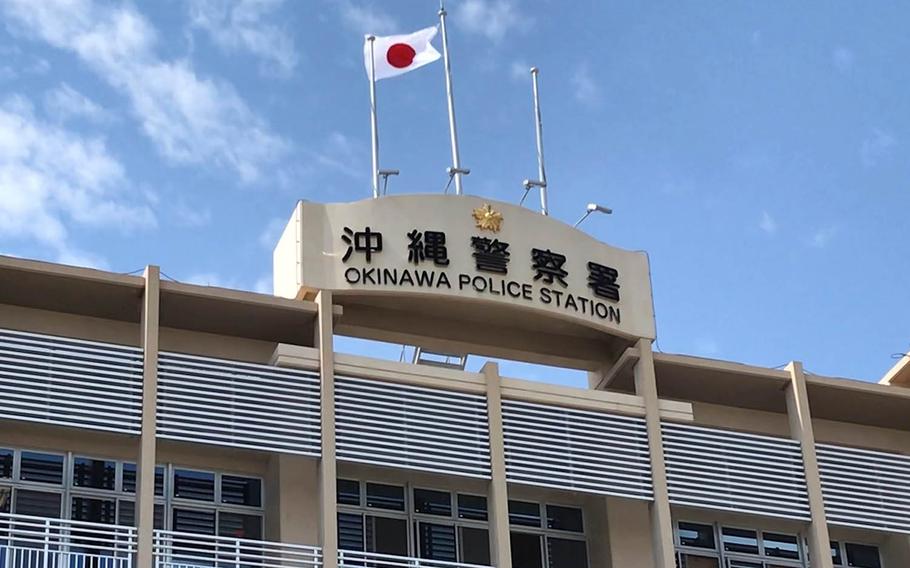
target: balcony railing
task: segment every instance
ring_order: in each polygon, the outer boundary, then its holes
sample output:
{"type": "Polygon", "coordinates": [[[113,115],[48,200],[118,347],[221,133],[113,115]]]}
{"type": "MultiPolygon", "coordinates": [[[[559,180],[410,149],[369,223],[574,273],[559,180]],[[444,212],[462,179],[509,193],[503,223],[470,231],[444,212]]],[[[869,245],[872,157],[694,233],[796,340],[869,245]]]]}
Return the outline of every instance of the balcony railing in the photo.
{"type": "Polygon", "coordinates": [[[375,553],[340,550],[338,557],[339,568],[365,567],[374,568],[490,568],[489,566],[465,563],[442,561],[375,553]]]}
{"type": "Polygon", "coordinates": [[[311,546],[185,533],[156,530],[154,544],[155,568],[186,568],[207,567],[230,568],[317,568],[322,566],[322,554],[320,548],[311,546]]]}
{"type": "Polygon", "coordinates": [[[130,527],[0,513],[0,567],[10,568],[132,568],[136,549],[136,528],[130,527]]]}

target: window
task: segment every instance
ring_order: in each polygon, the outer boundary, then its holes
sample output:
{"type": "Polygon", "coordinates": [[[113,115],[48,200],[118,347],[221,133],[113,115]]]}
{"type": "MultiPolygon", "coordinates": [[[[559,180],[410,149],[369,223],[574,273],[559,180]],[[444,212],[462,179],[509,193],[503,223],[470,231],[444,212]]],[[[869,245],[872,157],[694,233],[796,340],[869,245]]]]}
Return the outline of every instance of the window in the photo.
{"type": "Polygon", "coordinates": [[[215,535],[215,511],[183,508],[174,508],[172,514],[172,530],[179,532],[184,532],[209,535],[215,535]]]}
{"type": "Polygon", "coordinates": [[[116,524],[116,501],[113,499],[106,499],[82,497],[73,497],[71,503],[71,519],[75,520],[106,524],[116,524]]]}
{"type": "Polygon", "coordinates": [[[686,547],[703,548],[712,550],[716,549],[715,535],[713,526],[693,523],[680,522],[678,525],[679,545],[686,547]]]}
{"type": "Polygon", "coordinates": [[[847,566],[859,568],[881,568],[881,565],[878,548],[873,546],[859,544],[845,543],[845,549],[847,562],[847,566]]]}
{"type": "Polygon", "coordinates": [[[221,488],[221,502],[252,507],[260,507],[262,504],[262,489],[261,480],[253,478],[233,476],[229,475],[222,475],[221,488]]]}
{"type": "Polygon", "coordinates": [[[174,470],[174,497],[176,498],[210,502],[214,502],[215,498],[215,473],[181,469],[174,470]]]}
{"type": "Polygon", "coordinates": [[[582,514],[581,510],[577,508],[567,507],[552,505],[546,505],[547,517],[547,528],[551,529],[582,533],[584,532],[582,514]]]}
{"type": "Polygon", "coordinates": [[[759,551],[756,531],[725,527],[722,530],[722,537],[723,547],[725,551],[757,555],[759,551]]]}
{"type": "Polygon", "coordinates": [[[61,485],[63,482],[63,464],[64,456],[60,455],[31,452],[22,452],[20,459],[20,472],[19,479],[23,481],[61,485]]]}
{"type": "Polygon", "coordinates": [[[73,485],[77,487],[85,487],[109,490],[114,490],[115,486],[116,466],[115,461],[100,460],[81,457],[76,457],[73,461],[73,485]]]}
{"type": "Polygon", "coordinates": [[[762,536],[764,552],[766,556],[777,558],[795,559],[796,560],[800,559],[800,551],[797,537],[792,535],[786,535],[774,533],[764,532],[762,536]]]}
{"type": "Polygon", "coordinates": [[[6,487],[0,486],[0,513],[9,513],[11,509],[12,494],[12,490],[10,487],[6,487]]]}
{"type": "Polygon", "coordinates": [[[427,559],[456,562],[458,559],[454,526],[423,522],[418,522],[416,534],[418,557],[427,559]]]}
{"type": "Polygon", "coordinates": [[[510,534],[512,562],[516,568],[543,568],[543,560],[541,543],[542,535],[536,534],[524,533],[512,531],[510,534]]]}
{"type": "Polygon", "coordinates": [[[547,539],[547,555],[549,568],[587,568],[587,549],[586,542],[581,540],[573,540],[557,538],[550,536],[547,539]]]}
{"type": "MultiPolygon", "coordinates": [[[[137,480],[136,464],[127,462],[122,464],[122,491],[130,493],[135,493],[137,480]]],[[[164,496],[164,477],[165,467],[160,465],[155,467],[155,487],[154,492],[156,496],[164,496]]]]}
{"type": "Polygon", "coordinates": [[[414,512],[434,515],[451,516],[452,512],[451,494],[444,491],[440,491],[424,489],[414,489],[413,493],[414,497],[414,512]]]}
{"type": "Polygon", "coordinates": [[[258,540],[262,540],[262,517],[259,515],[237,513],[226,511],[220,511],[218,519],[218,535],[227,537],[258,540]]]}
{"type": "Polygon", "coordinates": [[[405,519],[381,517],[368,515],[365,519],[366,529],[365,533],[366,541],[366,551],[380,553],[398,555],[408,555],[407,521],[405,519]]]}
{"type": "Polygon", "coordinates": [[[339,548],[343,550],[349,550],[362,552],[365,550],[364,537],[363,516],[359,514],[353,514],[338,512],[338,534],[339,548]]]}
{"type": "Polygon", "coordinates": [[[459,530],[461,555],[461,562],[484,565],[489,565],[491,561],[490,554],[490,545],[488,529],[463,526],[458,528],[459,530]]]}
{"type": "Polygon", "coordinates": [[[539,504],[532,502],[527,502],[510,500],[508,503],[509,515],[509,521],[511,525],[541,527],[540,508],[539,504]]]}
{"type": "Polygon", "coordinates": [[[373,483],[366,483],[366,507],[401,511],[405,511],[404,496],[404,488],[400,486],[389,485],[373,483]]]}
{"type": "MultiPolygon", "coordinates": [[[[118,524],[126,526],[136,526],[135,513],[135,502],[127,500],[118,500],[118,524]]],[[[153,525],[155,529],[164,529],[164,504],[154,504],[153,525]]]]}
{"type": "Polygon", "coordinates": [[[360,482],[353,480],[338,479],[337,482],[337,500],[338,504],[342,504],[358,506],[360,505],[360,482]]]}
{"type": "Polygon", "coordinates": [[[14,454],[13,450],[5,449],[0,449],[0,478],[8,479],[12,478],[13,470],[13,458],[14,454]]]}
{"type": "Polygon", "coordinates": [[[470,520],[487,521],[488,517],[487,508],[487,501],[486,497],[482,496],[459,494],[457,497],[458,507],[458,517],[462,519],[470,520]]]}
{"type": "Polygon", "coordinates": [[[830,542],[833,564],[836,566],[843,566],[843,559],[839,543],[835,541],[830,542]]]}
{"type": "Polygon", "coordinates": [[[15,497],[15,505],[14,512],[18,514],[29,515],[52,518],[61,518],[61,507],[62,495],[59,493],[54,493],[20,489],[17,489],[15,497]]]}

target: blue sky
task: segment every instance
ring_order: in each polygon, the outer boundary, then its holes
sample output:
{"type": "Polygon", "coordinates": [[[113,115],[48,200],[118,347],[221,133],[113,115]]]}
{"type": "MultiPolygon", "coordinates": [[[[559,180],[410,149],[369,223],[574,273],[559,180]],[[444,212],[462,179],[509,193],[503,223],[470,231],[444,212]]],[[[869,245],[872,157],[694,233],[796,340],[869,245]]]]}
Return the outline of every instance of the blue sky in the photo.
{"type": "MultiPolygon", "coordinates": [[[[512,0],[449,0],[450,36],[463,164],[472,169],[465,192],[513,202],[520,198],[520,181],[535,174],[528,67],[539,65],[553,215],[573,223],[589,200],[613,207],[614,216],[590,218],[584,228],[607,243],[651,253],[659,349],[774,366],[799,358],[811,372],[876,380],[893,364],[892,354],[910,349],[906,218],[910,209],[910,66],[909,5],[897,2],[571,2],[512,0]]],[[[258,290],[268,290],[272,245],[295,200],[348,201],[369,196],[369,106],[361,53],[363,33],[405,33],[436,23],[435,3],[429,0],[363,1],[214,0],[142,2],[0,0],[0,253],[130,272],[153,263],[177,280],[258,290]]],[[[382,166],[403,171],[391,186],[392,193],[442,191],[449,154],[442,65],[438,63],[379,84],[382,166]]]]}

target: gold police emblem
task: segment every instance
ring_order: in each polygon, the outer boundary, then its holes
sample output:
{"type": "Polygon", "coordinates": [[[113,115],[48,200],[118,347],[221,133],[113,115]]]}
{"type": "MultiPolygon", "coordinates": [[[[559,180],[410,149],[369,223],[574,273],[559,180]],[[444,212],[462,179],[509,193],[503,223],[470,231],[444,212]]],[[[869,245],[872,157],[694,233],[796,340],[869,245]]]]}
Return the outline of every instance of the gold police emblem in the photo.
{"type": "Polygon", "coordinates": [[[494,210],[490,204],[486,204],[473,210],[473,217],[476,222],[476,227],[482,230],[488,230],[496,233],[500,231],[503,220],[502,214],[494,210]]]}

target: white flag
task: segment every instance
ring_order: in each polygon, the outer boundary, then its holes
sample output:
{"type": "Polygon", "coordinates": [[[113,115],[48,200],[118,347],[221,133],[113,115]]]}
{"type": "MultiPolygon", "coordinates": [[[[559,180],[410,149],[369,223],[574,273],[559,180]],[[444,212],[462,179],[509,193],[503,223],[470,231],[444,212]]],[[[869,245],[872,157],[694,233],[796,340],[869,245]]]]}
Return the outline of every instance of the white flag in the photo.
{"type": "MultiPolygon", "coordinates": [[[[431,41],[437,33],[437,26],[432,26],[410,34],[380,37],[376,36],[374,41],[373,50],[375,61],[375,76],[376,80],[392,77],[411,71],[437,60],[441,57],[440,53],[432,46],[431,41]]],[[[370,41],[366,40],[364,46],[364,57],[365,67],[369,78],[371,73],[370,48],[370,41]]]]}

